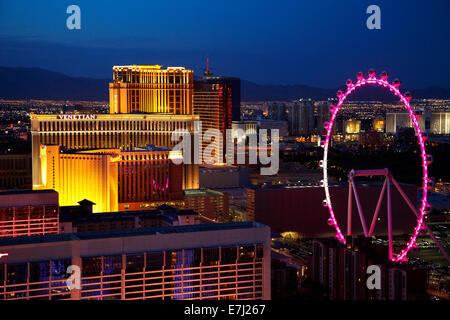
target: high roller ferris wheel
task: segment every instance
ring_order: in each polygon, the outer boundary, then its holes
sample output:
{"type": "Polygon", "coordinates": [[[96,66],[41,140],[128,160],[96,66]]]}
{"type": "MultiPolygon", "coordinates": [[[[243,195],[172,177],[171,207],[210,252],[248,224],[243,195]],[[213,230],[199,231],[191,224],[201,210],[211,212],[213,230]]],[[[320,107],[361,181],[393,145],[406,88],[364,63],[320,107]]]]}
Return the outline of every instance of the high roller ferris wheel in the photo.
{"type": "Polygon", "coordinates": [[[386,88],[396,96],[399,97],[401,102],[407,110],[417,136],[420,149],[420,156],[423,170],[422,185],[422,195],[418,211],[413,204],[409,201],[392,175],[387,169],[375,170],[352,170],[349,175],[349,197],[347,223],[347,236],[351,236],[351,225],[352,211],[351,207],[352,199],[352,189],[357,204],[359,215],[365,236],[368,237],[372,236],[374,227],[385,189],[387,188],[388,208],[388,225],[389,259],[396,262],[402,261],[406,261],[407,255],[411,248],[416,247],[416,240],[421,230],[426,230],[444,255],[449,261],[449,257],[431,231],[426,225],[424,219],[425,215],[431,211],[431,207],[427,200],[428,190],[432,187],[433,182],[428,175],[428,166],[433,160],[432,156],[426,153],[425,146],[426,134],[421,130],[418,120],[422,115],[421,110],[413,110],[410,104],[411,94],[407,92],[403,94],[399,91],[400,81],[395,79],[392,83],[388,83],[388,73],[383,71],[378,79],[374,70],[370,70],[367,79],[361,71],[357,75],[357,82],[355,83],[350,78],[346,83],[348,89],[344,92],[340,90],[337,93],[338,103],[330,107],[331,119],[323,124],[327,134],[324,140],[321,141],[321,145],[324,149],[323,159],[319,164],[323,169],[323,179],[321,182],[325,192],[325,198],[323,201],[323,205],[328,208],[330,216],[328,220],[328,224],[335,227],[337,233],[336,237],[340,242],[345,243],[346,239],[339,225],[334,212],[329,190],[328,173],[328,153],[330,146],[330,141],[334,122],[338,112],[348,97],[356,90],[367,85],[374,85],[386,88]],[[390,183],[393,183],[417,218],[417,222],[413,233],[405,247],[398,253],[394,254],[393,250],[392,229],[392,216],[390,200],[390,183]],[[367,227],[357,192],[353,182],[354,176],[366,176],[369,175],[382,175],[386,177],[382,191],[380,195],[370,229],[367,227]]]}

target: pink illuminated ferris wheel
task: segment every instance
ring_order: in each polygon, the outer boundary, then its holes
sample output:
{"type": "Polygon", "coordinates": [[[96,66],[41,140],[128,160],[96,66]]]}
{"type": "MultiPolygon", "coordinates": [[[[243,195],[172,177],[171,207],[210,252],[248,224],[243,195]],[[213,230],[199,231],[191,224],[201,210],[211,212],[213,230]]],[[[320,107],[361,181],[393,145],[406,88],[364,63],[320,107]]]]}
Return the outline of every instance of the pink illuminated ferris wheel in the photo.
{"type": "MultiPolygon", "coordinates": [[[[435,239],[431,232],[426,226],[424,222],[424,216],[431,208],[427,201],[427,192],[432,182],[428,175],[428,164],[432,161],[432,157],[426,154],[425,147],[425,141],[426,137],[420,128],[418,120],[421,115],[421,111],[415,111],[411,108],[410,103],[411,95],[408,93],[402,94],[399,90],[400,83],[397,79],[390,83],[388,81],[388,74],[384,71],[378,79],[374,70],[370,70],[367,79],[362,72],[358,73],[356,84],[351,80],[346,80],[347,89],[345,92],[341,91],[337,92],[338,104],[330,106],[331,117],[330,121],[323,124],[326,130],[326,139],[320,142],[324,150],[323,160],[319,162],[323,170],[323,179],[321,182],[324,188],[326,197],[323,201],[323,205],[329,209],[330,216],[327,222],[334,227],[337,233],[336,238],[345,244],[345,238],[336,219],[330,195],[328,181],[328,153],[333,125],[339,110],[348,97],[356,90],[366,85],[376,85],[387,89],[399,98],[408,112],[412,123],[415,129],[420,147],[421,153],[420,153],[423,171],[422,188],[423,191],[421,200],[420,209],[416,210],[409,202],[408,204],[415,214],[417,218],[417,225],[415,226],[413,234],[404,248],[399,253],[393,254],[392,233],[392,226],[389,221],[389,258],[393,261],[405,261],[408,251],[415,246],[416,239],[421,230],[428,230],[433,239],[435,239]]],[[[386,178],[381,197],[387,184],[393,183],[399,188],[392,176],[388,171],[375,171],[359,172],[352,171],[349,177],[349,212],[348,217],[350,225],[347,225],[347,235],[351,235],[351,199],[353,178],[355,175],[385,175],[386,178]]],[[[366,237],[371,236],[376,218],[372,222],[370,229],[366,226],[360,206],[359,200],[355,192],[355,196],[362,225],[366,237]]],[[[391,220],[390,204],[388,202],[388,220],[391,220]]],[[[390,203],[390,187],[388,187],[388,199],[390,203]]],[[[375,217],[379,208],[379,204],[378,206],[375,217]]]]}

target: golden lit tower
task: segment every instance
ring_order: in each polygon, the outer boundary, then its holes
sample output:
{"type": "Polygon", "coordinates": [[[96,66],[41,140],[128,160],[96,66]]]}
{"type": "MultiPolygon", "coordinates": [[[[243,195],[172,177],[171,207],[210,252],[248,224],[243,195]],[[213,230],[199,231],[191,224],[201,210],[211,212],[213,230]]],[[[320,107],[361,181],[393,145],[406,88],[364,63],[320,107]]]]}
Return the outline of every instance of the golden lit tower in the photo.
{"type": "Polygon", "coordinates": [[[187,115],[192,114],[193,70],[187,70],[183,67],[170,67],[162,70],[160,65],[132,65],[128,66],[113,66],[113,82],[109,84],[110,98],[110,114],[143,112],[144,113],[158,113],[183,114],[187,115]]]}

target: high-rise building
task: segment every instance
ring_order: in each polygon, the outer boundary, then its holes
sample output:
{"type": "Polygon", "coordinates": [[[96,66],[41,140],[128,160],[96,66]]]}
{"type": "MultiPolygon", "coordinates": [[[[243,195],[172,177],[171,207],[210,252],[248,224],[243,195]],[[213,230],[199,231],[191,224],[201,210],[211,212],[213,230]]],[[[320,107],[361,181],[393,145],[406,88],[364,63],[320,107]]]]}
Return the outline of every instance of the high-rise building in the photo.
{"type": "Polygon", "coordinates": [[[310,100],[302,100],[289,104],[287,107],[289,134],[295,136],[308,136],[314,134],[322,135],[326,132],[323,126],[324,122],[330,120],[329,106],[328,102],[318,101],[320,102],[314,102],[310,100]]]}
{"type": "Polygon", "coordinates": [[[10,237],[27,236],[49,234],[54,234],[58,233],[59,225],[59,210],[58,193],[53,190],[11,190],[0,192],[0,237],[10,237]]]}
{"type": "Polygon", "coordinates": [[[324,102],[322,101],[320,102],[316,102],[314,105],[314,113],[313,128],[312,130],[314,134],[323,135],[326,133],[326,129],[324,128],[324,124],[325,122],[330,120],[331,116],[329,109],[330,106],[328,102],[324,102]]]}
{"type": "Polygon", "coordinates": [[[231,115],[231,121],[241,121],[240,111],[241,95],[240,90],[241,92],[241,87],[240,78],[232,77],[220,76],[216,76],[210,71],[209,66],[209,58],[207,61],[207,70],[203,73],[203,77],[202,82],[207,82],[207,83],[224,85],[231,89],[231,110],[232,108],[231,115]]]}
{"type": "Polygon", "coordinates": [[[61,206],[76,205],[79,201],[86,199],[94,203],[93,212],[101,212],[144,209],[149,207],[151,203],[162,203],[173,200],[179,200],[183,199],[182,188],[182,165],[173,164],[172,158],[182,156],[180,151],[174,152],[167,148],[148,146],[144,148],[136,148],[132,150],[106,149],[67,150],[57,145],[42,145],[41,150],[41,175],[42,185],[34,187],[41,189],[52,189],[58,191],[60,197],[59,202],[61,206]]]}
{"type": "Polygon", "coordinates": [[[290,135],[297,136],[307,136],[311,134],[313,130],[314,121],[314,104],[310,101],[299,101],[288,106],[288,117],[289,131],[290,135]]]}
{"type": "Polygon", "coordinates": [[[289,111],[288,111],[292,104],[287,104],[283,102],[279,103],[277,102],[273,102],[268,105],[268,118],[272,120],[283,121],[288,120],[288,115],[289,111]]]}
{"type": "MultiPolygon", "coordinates": [[[[32,162],[33,186],[42,185],[41,174],[41,166],[40,149],[41,145],[53,144],[62,145],[69,149],[106,148],[122,149],[126,150],[151,144],[171,148],[178,142],[171,141],[171,133],[177,129],[183,129],[194,132],[194,121],[200,118],[194,115],[141,114],[100,115],[88,114],[75,114],[43,115],[31,114],[32,149],[32,162]]],[[[183,181],[183,189],[198,189],[198,165],[184,166],[183,181]]]]}
{"type": "Polygon", "coordinates": [[[195,81],[193,99],[193,111],[194,115],[198,115],[202,126],[202,136],[204,136],[205,132],[210,129],[215,129],[222,134],[222,139],[215,138],[213,142],[203,139],[202,144],[202,152],[209,144],[216,152],[220,147],[222,156],[221,158],[219,153],[214,155],[215,163],[222,163],[224,162],[226,139],[226,130],[232,128],[232,91],[229,84],[219,82],[215,83],[211,81],[205,81],[195,81]]]}
{"type": "Polygon", "coordinates": [[[148,299],[167,300],[177,300],[190,299],[196,300],[245,299],[269,300],[271,296],[270,263],[270,229],[266,226],[253,222],[172,226],[155,228],[120,230],[52,235],[16,238],[0,238],[0,252],[9,254],[0,258],[0,300],[21,300],[30,299],[53,300],[84,300],[89,299],[104,300],[144,300],[148,299]],[[70,265],[78,267],[80,271],[79,282],[75,280],[73,288],[69,289],[67,282],[69,276],[68,269],[70,265]],[[80,289],[74,286],[80,283],[80,289]]]}
{"type": "Polygon", "coordinates": [[[128,66],[113,66],[113,82],[109,84],[110,98],[110,114],[124,113],[127,114],[136,112],[151,113],[186,114],[192,114],[193,70],[187,70],[183,67],[169,67],[163,70],[160,65],[132,65],[128,66]]]}

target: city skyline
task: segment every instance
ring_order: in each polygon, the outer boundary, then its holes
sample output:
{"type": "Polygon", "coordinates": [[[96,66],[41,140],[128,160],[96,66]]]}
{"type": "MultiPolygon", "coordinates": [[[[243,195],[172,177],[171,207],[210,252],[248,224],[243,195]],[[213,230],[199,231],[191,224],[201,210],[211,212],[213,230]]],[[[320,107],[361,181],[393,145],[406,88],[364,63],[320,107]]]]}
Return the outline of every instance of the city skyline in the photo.
{"type": "Polygon", "coordinates": [[[447,164],[450,151],[450,78],[448,1],[386,0],[307,1],[287,0],[277,3],[269,0],[216,2],[175,0],[171,2],[138,0],[126,2],[80,0],[76,1],[0,2],[0,239],[0,300],[160,300],[163,314],[176,313],[169,300],[222,300],[223,307],[186,301],[179,315],[246,316],[270,315],[281,316],[274,300],[295,300],[294,309],[283,303],[280,309],[297,312],[303,301],[352,300],[450,300],[450,171],[447,164]],[[238,300],[259,300],[257,305],[238,300]]]}

